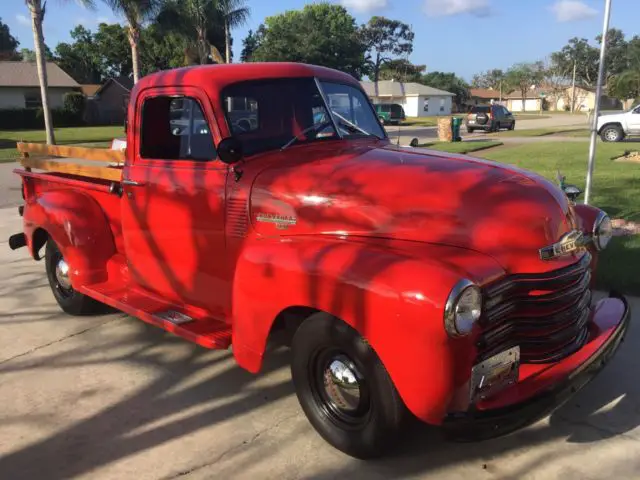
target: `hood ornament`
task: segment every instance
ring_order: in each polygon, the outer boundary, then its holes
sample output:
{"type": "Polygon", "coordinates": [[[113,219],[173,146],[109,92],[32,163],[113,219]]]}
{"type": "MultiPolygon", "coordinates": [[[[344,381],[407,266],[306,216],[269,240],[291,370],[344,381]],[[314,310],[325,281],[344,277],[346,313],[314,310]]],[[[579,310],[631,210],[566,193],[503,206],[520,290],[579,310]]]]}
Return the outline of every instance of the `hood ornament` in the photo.
{"type": "Polygon", "coordinates": [[[539,249],[540,260],[549,260],[571,254],[582,249],[587,246],[589,242],[589,238],[585,236],[583,232],[576,230],[574,230],[563,235],[559,241],[551,245],[539,249]]]}

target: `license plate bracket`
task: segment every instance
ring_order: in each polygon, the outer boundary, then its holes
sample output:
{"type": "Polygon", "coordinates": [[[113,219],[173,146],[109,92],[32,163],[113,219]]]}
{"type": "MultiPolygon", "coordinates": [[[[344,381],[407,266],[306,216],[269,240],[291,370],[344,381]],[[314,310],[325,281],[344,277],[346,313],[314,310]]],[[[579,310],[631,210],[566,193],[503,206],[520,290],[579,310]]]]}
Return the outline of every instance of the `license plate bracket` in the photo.
{"type": "Polygon", "coordinates": [[[477,364],[472,368],[470,386],[470,397],[472,403],[478,400],[483,400],[517,382],[519,374],[520,356],[520,347],[516,346],[497,354],[477,364]]]}

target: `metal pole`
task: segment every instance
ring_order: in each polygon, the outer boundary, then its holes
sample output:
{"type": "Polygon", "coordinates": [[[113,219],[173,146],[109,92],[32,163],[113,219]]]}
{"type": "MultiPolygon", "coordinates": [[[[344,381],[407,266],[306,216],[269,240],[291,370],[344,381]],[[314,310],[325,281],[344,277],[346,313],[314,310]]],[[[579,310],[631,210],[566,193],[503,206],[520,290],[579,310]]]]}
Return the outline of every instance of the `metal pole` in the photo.
{"type": "Polygon", "coordinates": [[[575,113],[575,89],[576,79],[577,61],[574,60],[573,75],[572,85],[571,106],[571,114],[575,113]]]}
{"type": "Polygon", "coordinates": [[[588,168],[585,192],[584,203],[588,205],[590,199],[596,149],[597,131],[597,124],[600,107],[600,99],[602,94],[605,65],[605,58],[607,42],[607,36],[609,27],[611,4],[611,0],[605,0],[605,8],[603,30],[602,41],[600,53],[598,77],[595,104],[591,128],[591,134],[589,151],[588,168]]]}

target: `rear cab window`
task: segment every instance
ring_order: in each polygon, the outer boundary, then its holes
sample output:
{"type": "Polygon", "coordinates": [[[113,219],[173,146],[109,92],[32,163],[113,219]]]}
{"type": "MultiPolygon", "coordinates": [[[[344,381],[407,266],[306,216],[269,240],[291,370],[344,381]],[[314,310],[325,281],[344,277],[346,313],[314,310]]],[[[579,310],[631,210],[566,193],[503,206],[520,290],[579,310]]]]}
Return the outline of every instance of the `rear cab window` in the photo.
{"type": "Polygon", "coordinates": [[[208,161],[215,159],[217,156],[210,127],[199,103],[195,98],[189,97],[154,96],[144,100],[142,111],[140,154],[143,159],[208,161]]]}

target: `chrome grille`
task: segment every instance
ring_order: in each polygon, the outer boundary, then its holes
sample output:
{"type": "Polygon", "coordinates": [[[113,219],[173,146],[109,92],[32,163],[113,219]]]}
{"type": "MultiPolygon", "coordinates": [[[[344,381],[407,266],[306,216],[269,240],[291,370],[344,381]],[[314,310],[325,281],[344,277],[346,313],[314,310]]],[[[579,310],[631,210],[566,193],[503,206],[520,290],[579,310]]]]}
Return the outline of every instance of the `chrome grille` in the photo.
{"type": "Polygon", "coordinates": [[[484,291],[484,311],[481,320],[482,332],[477,343],[479,362],[502,351],[520,345],[521,363],[545,363],[557,361],[573,353],[583,345],[588,335],[587,325],[590,315],[591,293],[590,287],[591,275],[590,268],[591,256],[586,252],[577,263],[565,268],[542,274],[522,275],[513,275],[486,287],[484,291]]]}

